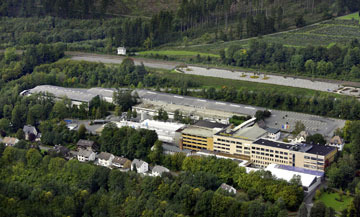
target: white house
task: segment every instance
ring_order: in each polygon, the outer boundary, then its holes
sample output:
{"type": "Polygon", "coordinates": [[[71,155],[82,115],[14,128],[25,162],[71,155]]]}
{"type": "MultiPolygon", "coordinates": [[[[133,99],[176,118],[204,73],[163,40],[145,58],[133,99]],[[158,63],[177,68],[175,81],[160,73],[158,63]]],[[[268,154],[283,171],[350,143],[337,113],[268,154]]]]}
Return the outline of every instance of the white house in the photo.
{"type": "Polygon", "coordinates": [[[151,176],[160,176],[165,172],[170,172],[170,170],[165,167],[157,165],[152,169],[152,173],[151,176]]]}
{"type": "Polygon", "coordinates": [[[135,170],[135,168],[138,173],[144,173],[148,172],[149,168],[148,167],[148,163],[144,161],[136,159],[135,158],[132,162],[131,166],[131,170],[135,170]]]}
{"type": "Polygon", "coordinates": [[[80,162],[93,161],[95,160],[95,156],[96,156],[95,152],[91,151],[92,150],[80,149],[77,154],[77,158],[80,162]]]}
{"type": "Polygon", "coordinates": [[[269,139],[274,140],[276,141],[280,139],[281,133],[279,129],[271,128],[267,128],[266,130],[268,133],[268,135],[267,135],[269,139]]]}
{"type": "Polygon", "coordinates": [[[112,164],[112,162],[115,157],[113,154],[105,152],[101,152],[101,153],[97,155],[98,160],[98,164],[101,166],[110,167],[112,164]]]}
{"type": "Polygon", "coordinates": [[[306,142],[307,137],[310,136],[309,132],[305,131],[301,131],[296,137],[296,138],[291,141],[296,144],[298,143],[301,143],[306,142]]]}
{"type": "Polygon", "coordinates": [[[236,194],[236,192],[237,192],[235,188],[231,186],[226,184],[227,183],[222,183],[220,187],[219,188],[227,192],[232,194],[236,194]]]}
{"type": "Polygon", "coordinates": [[[342,151],[345,143],[343,139],[339,136],[336,136],[332,137],[327,145],[330,146],[337,147],[339,151],[342,151]]]}
{"type": "Polygon", "coordinates": [[[126,48],[124,47],[118,47],[117,50],[117,54],[120,55],[126,55],[126,48]]]}

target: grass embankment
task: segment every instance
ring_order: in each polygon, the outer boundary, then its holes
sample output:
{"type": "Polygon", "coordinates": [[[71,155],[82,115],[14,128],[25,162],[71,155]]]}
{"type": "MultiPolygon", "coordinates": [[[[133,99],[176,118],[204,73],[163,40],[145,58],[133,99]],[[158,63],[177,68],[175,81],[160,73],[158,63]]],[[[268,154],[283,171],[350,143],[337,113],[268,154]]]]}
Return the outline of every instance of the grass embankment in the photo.
{"type": "Polygon", "coordinates": [[[288,93],[300,96],[319,95],[323,95],[334,96],[338,98],[348,97],[338,94],[319,91],[308,89],[291,87],[278,85],[269,84],[253,82],[237,80],[228,79],[202,76],[186,74],[171,72],[164,70],[156,70],[157,73],[161,74],[161,77],[166,78],[172,80],[197,81],[195,82],[201,86],[198,88],[207,88],[212,87],[216,88],[229,87],[233,87],[237,89],[246,89],[250,91],[266,91],[284,93],[288,93]]]}
{"type": "Polygon", "coordinates": [[[343,197],[343,201],[342,202],[335,199],[337,198],[339,199],[340,197],[338,193],[329,193],[325,192],[323,193],[322,193],[319,199],[321,201],[327,206],[330,207],[332,207],[335,211],[340,212],[345,209],[348,208],[351,203],[353,199],[353,197],[344,195],[343,197]]]}
{"type": "Polygon", "coordinates": [[[160,50],[156,51],[154,50],[152,51],[147,51],[139,52],[138,54],[142,56],[157,55],[175,56],[189,56],[196,57],[197,55],[204,56],[216,57],[220,57],[218,54],[206,53],[192,51],[176,50],[160,50]]]}
{"type": "Polygon", "coordinates": [[[350,20],[355,19],[353,20],[358,20],[360,21],[359,13],[357,12],[355,13],[344,16],[337,18],[339,19],[346,20],[350,20]]]}

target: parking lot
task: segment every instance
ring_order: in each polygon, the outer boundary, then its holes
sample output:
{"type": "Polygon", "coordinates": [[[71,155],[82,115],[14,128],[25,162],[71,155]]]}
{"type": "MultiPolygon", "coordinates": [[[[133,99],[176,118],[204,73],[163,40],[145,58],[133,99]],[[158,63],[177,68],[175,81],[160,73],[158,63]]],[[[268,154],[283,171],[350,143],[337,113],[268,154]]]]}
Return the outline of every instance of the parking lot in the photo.
{"type": "MultiPolygon", "coordinates": [[[[193,97],[183,96],[158,92],[145,90],[136,90],[141,98],[150,101],[166,103],[172,105],[181,105],[196,109],[200,109],[205,112],[207,109],[210,113],[215,110],[229,113],[233,113],[241,115],[247,115],[254,116],[257,110],[265,110],[266,108],[218,101],[201,99],[193,97]]],[[[280,129],[284,131],[290,132],[294,129],[296,121],[300,121],[305,124],[306,129],[312,133],[319,133],[331,138],[335,129],[344,127],[345,121],[343,120],[336,119],[300,113],[276,110],[270,110],[272,114],[270,118],[266,119],[265,123],[269,127],[280,129]]]]}

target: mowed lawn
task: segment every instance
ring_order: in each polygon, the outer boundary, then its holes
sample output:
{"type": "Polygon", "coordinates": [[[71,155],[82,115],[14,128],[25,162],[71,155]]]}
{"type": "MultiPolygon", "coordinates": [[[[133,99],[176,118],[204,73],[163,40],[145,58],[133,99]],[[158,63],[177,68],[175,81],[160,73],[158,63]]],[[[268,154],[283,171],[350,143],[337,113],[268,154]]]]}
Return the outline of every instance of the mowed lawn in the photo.
{"type": "Polygon", "coordinates": [[[338,19],[345,20],[352,20],[352,19],[356,20],[360,20],[359,13],[358,12],[344,16],[338,18],[338,19]]]}
{"type": "Polygon", "coordinates": [[[198,55],[208,57],[206,56],[215,57],[220,57],[219,55],[215,54],[198,52],[192,51],[174,50],[160,50],[158,51],[146,51],[140,52],[137,54],[142,55],[149,55],[153,54],[154,55],[158,54],[159,55],[176,56],[192,56],[196,57],[198,55]]]}
{"type": "Polygon", "coordinates": [[[336,211],[340,212],[344,209],[348,208],[348,207],[351,203],[353,199],[353,197],[349,197],[345,195],[343,197],[343,202],[341,202],[334,199],[341,197],[336,193],[326,193],[326,192],[322,194],[319,200],[323,202],[326,206],[331,207],[336,211]]]}

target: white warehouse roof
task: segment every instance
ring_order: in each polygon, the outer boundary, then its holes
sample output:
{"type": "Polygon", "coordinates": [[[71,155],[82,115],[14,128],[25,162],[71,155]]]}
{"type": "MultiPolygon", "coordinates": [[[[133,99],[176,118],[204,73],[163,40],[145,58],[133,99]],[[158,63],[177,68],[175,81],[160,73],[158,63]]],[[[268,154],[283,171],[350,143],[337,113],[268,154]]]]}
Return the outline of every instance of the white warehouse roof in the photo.
{"type": "Polygon", "coordinates": [[[315,183],[317,178],[321,177],[321,176],[298,172],[288,170],[280,168],[280,165],[275,164],[271,164],[267,166],[265,170],[268,171],[270,171],[272,174],[273,175],[279,179],[283,179],[289,182],[294,176],[295,175],[296,175],[300,176],[302,184],[302,186],[309,188],[313,183],[315,183]]]}

